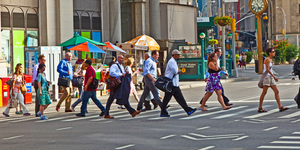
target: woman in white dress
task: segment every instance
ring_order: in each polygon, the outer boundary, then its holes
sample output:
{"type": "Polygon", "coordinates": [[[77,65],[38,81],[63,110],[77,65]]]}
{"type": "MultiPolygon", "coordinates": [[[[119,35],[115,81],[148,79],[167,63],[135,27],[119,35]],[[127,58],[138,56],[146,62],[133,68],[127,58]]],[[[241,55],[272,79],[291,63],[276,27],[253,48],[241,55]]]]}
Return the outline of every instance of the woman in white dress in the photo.
{"type": "MultiPolygon", "coordinates": [[[[131,76],[132,78],[135,74],[136,75],[137,72],[135,71],[134,73],[131,68],[134,62],[134,60],[131,56],[130,58],[128,58],[125,64],[126,65],[125,70],[125,72],[127,72],[132,75],[131,76]]],[[[130,86],[131,90],[130,88],[130,94],[133,94],[135,99],[136,99],[137,102],[139,102],[139,98],[138,98],[135,86],[133,83],[132,79],[131,77],[131,82],[130,86]]]]}

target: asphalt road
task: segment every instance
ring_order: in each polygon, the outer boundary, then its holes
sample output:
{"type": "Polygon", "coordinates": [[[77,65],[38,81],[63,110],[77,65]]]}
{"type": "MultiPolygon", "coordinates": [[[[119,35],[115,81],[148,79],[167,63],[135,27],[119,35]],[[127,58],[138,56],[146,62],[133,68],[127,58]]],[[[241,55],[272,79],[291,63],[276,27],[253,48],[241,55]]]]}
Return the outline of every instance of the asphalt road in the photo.
{"type": "MultiPolygon", "coordinates": [[[[57,150],[64,149],[93,149],[110,150],[115,149],[138,150],[158,150],[163,149],[167,150],[232,149],[300,149],[300,131],[299,127],[300,119],[300,112],[293,99],[298,92],[299,80],[291,80],[291,66],[275,66],[274,68],[278,75],[279,80],[278,85],[282,104],[290,109],[284,112],[279,112],[271,88],[265,98],[263,106],[269,112],[265,113],[257,113],[258,102],[261,91],[257,86],[259,76],[253,80],[230,83],[224,83],[225,93],[234,105],[231,109],[223,111],[214,94],[208,101],[208,112],[196,111],[192,116],[187,116],[173,98],[170,102],[171,106],[168,110],[171,118],[159,118],[160,109],[144,112],[134,118],[131,117],[126,110],[122,110],[116,109],[117,105],[113,103],[111,113],[116,119],[104,119],[98,116],[100,112],[98,108],[93,104],[88,105],[89,112],[86,117],[80,118],[76,117],[74,113],[55,112],[54,106],[51,106],[46,112],[49,120],[45,121],[41,121],[37,118],[32,116],[26,117],[12,114],[9,118],[0,117],[0,149],[53,149],[57,150]]],[[[197,87],[199,88],[184,89],[182,91],[189,105],[198,109],[200,100],[204,94],[205,87],[197,87]]],[[[131,98],[132,106],[136,108],[136,102],[131,98]]],[[[254,68],[249,67],[249,71],[254,68]]],[[[79,112],[79,107],[75,110],[79,112]]]]}

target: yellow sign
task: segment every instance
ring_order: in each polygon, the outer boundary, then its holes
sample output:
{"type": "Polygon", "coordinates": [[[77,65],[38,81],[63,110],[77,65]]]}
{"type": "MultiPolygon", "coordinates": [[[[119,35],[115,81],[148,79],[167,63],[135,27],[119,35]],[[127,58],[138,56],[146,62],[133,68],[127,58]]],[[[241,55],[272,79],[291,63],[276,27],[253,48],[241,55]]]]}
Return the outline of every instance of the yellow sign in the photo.
{"type": "Polygon", "coordinates": [[[181,70],[182,73],[185,73],[186,71],[185,67],[184,69],[183,67],[181,70]]]}

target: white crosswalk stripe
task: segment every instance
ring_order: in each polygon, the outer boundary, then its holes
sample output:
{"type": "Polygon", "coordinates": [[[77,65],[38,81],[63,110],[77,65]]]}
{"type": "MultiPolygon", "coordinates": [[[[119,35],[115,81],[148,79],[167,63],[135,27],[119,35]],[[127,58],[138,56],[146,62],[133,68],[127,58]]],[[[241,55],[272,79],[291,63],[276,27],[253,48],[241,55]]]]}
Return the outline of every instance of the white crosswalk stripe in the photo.
{"type": "MultiPolygon", "coordinates": [[[[245,117],[243,118],[248,119],[252,119],[257,118],[268,115],[269,115],[280,111],[278,110],[280,109],[277,108],[273,109],[269,111],[264,113],[260,113],[258,114],[245,117]]],[[[285,107],[291,108],[296,106],[296,104],[291,105],[285,107]]]]}
{"type": "MultiPolygon", "coordinates": [[[[270,145],[264,145],[258,147],[256,148],[263,149],[300,149],[300,146],[296,146],[299,144],[300,144],[300,140],[299,142],[300,136],[282,136],[281,138],[280,136],[281,141],[274,141],[270,142],[270,145]],[[279,144],[284,144],[282,145],[277,145],[279,144]],[[272,144],[277,144],[275,145],[271,145],[272,144]]],[[[295,135],[296,134],[300,134],[300,132],[294,132],[291,134],[295,135]]]]}

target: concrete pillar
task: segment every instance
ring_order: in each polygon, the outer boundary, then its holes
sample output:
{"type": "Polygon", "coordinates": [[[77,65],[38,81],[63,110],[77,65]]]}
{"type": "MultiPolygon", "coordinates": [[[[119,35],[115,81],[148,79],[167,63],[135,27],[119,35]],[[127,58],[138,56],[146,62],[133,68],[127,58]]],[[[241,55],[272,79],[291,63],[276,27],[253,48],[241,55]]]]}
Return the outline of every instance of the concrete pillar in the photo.
{"type": "Polygon", "coordinates": [[[109,15],[110,21],[109,19],[110,33],[110,41],[113,43],[118,40],[120,44],[121,42],[122,44],[121,27],[121,5],[120,0],[110,0],[109,3],[109,11],[110,17],[109,15]]]}
{"type": "Polygon", "coordinates": [[[135,13],[136,12],[134,16],[136,20],[136,35],[134,36],[139,36],[145,34],[146,32],[146,17],[145,2],[141,1],[136,1],[135,6],[136,4],[136,9],[135,13]]]}
{"type": "MultiPolygon", "coordinates": [[[[109,28],[110,30],[109,22],[110,24],[109,19],[110,19],[109,6],[109,1],[111,0],[101,0],[101,19],[102,19],[101,23],[102,29],[101,28],[102,34],[102,39],[104,42],[109,41],[110,41],[110,33],[109,28]]],[[[112,40],[111,42],[113,42],[112,40]]]]}
{"type": "Polygon", "coordinates": [[[149,16],[150,32],[150,36],[154,38],[155,39],[161,39],[161,30],[160,13],[160,0],[150,0],[149,3],[149,14],[150,12],[149,16]]]}
{"type": "MultiPolygon", "coordinates": [[[[6,66],[7,62],[2,58],[2,53],[1,38],[1,31],[2,33],[1,28],[1,20],[0,23],[0,70],[3,70],[1,71],[0,72],[0,77],[7,77],[7,70],[6,72],[7,68],[6,66]]],[[[0,21],[1,19],[1,12],[0,14],[0,21]]],[[[1,11],[1,6],[0,8],[0,13],[1,11]]]]}

